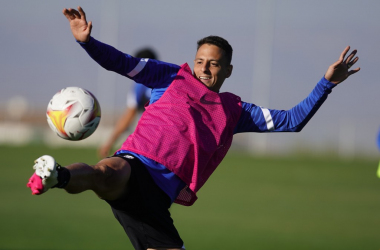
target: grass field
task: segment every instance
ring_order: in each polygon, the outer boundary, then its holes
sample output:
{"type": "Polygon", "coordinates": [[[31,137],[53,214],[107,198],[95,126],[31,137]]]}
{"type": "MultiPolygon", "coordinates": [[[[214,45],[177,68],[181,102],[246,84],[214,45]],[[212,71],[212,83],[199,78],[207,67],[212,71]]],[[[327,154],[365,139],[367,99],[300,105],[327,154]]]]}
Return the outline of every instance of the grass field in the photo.
{"type": "MultiPolygon", "coordinates": [[[[306,249],[310,250],[323,249],[380,249],[380,179],[376,178],[377,159],[359,159],[348,162],[329,157],[320,158],[301,156],[277,157],[273,158],[257,157],[231,152],[207,183],[198,194],[199,199],[193,207],[172,206],[171,210],[174,220],[187,248],[199,250],[206,249],[306,249]]],[[[53,190],[41,196],[32,196],[26,185],[27,180],[32,173],[33,160],[43,154],[52,154],[61,165],[81,161],[91,164],[96,162],[95,149],[54,149],[41,146],[13,147],[0,146],[0,156],[2,160],[0,179],[0,249],[38,250],[89,249],[93,250],[116,249],[133,249],[121,227],[113,217],[108,205],[89,192],[77,195],[70,195],[61,190],[53,190]]]]}

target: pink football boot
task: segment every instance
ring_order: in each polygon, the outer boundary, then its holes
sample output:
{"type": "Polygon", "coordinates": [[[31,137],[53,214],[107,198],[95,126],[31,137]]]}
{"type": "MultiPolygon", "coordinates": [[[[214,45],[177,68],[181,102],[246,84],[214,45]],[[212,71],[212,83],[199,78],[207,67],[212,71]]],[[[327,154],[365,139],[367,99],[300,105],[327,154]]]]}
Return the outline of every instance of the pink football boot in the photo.
{"type": "Polygon", "coordinates": [[[54,186],[58,183],[58,176],[57,167],[60,165],[55,162],[54,158],[48,155],[44,155],[35,160],[34,170],[35,168],[35,173],[31,177],[27,185],[31,190],[33,195],[39,195],[45,192],[54,186]]]}

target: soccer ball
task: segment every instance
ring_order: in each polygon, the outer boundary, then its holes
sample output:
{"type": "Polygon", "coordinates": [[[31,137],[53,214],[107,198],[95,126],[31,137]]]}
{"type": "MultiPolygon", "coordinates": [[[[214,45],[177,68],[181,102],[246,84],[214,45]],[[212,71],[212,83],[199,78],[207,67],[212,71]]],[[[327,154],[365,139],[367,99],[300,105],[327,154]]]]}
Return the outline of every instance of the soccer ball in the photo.
{"type": "Polygon", "coordinates": [[[78,141],[88,137],[97,129],[101,116],[101,111],[99,103],[93,94],[86,90],[78,87],[68,87],[61,90],[53,96],[48,105],[47,110],[47,121],[51,129],[60,137],[67,140],[78,141]]]}

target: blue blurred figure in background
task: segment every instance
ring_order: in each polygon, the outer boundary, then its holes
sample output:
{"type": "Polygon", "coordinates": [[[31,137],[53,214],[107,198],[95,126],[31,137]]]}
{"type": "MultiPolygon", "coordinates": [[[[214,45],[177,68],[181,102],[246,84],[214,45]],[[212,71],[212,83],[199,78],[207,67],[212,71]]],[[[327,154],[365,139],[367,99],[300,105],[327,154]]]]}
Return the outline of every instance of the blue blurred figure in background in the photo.
{"type": "MultiPolygon", "coordinates": [[[[138,118],[140,114],[144,111],[146,102],[149,102],[151,94],[151,89],[142,84],[134,83],[133,91],[128,92],[127,97],[126,109],[120,118],[117,122],[111,134],[108,138],[105,143],[102,144],[98,150],[98,153],[101,158],[104,158],[110,155],[111,150],[113,146],[120,136],[130,127],[134,120],[138,118]]],[[[134,56],[138,58],[142,58],[157,59],[156,53],[150,48],[143,48],[138,51],[134,56]]]]}

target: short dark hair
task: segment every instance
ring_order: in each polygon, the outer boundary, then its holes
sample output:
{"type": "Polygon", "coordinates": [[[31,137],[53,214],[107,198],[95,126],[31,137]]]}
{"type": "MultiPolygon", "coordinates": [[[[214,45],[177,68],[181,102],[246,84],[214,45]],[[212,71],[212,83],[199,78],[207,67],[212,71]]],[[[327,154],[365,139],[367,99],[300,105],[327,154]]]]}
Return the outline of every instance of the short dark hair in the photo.
{"type": "Polygon", "coordinates": [[[149,48],[139,49],[135,54],[135,57],[140,58],[146,58],[153,59],[157,59],[157,56],[153,49],[149,48]]]}
{"type": "Polygon", "coordinates": [[[200,39],[197,43],[197,51],[202,45],[207,44],[211,44],[216,46],[222,49],[225,53],[226,58],[229,65],[231,64],[232,58],[232,54],[233,50],[231,46],[228,42],[228,41],[221,37],[217,36],[207,36],[207,37],[200,39]]]}

